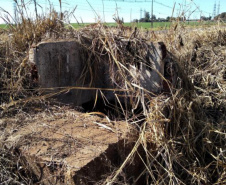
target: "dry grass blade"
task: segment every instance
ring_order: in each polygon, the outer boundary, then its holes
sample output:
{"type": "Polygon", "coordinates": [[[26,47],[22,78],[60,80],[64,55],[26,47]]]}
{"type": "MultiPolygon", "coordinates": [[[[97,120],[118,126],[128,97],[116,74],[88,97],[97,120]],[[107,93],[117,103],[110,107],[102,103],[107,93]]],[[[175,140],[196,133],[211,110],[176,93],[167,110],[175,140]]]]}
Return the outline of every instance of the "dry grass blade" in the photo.
{"type": "MultiPolygon", "coordinates": [[[[141,143],[142,137],[143,139],[143,134],[140,134],[140,135],[133,148],[122,164],[119,169],[114,173],[116,174],[113,174],[113,177],[109,179],[106,179],[105,183],[104,184],[110,185],[114,183],[119,175],[127,164],[132,160],[132,158],[137,151],[137,150],[141,143]]],[[[142,128],[145,128],[145,124],[144,127],[142,128]]],[[[144,133],[144,129],[143,132],[141,133],[144,133]]]]}
{"type": "MultiPolygon", "coordinates": [[[[0,98],[1,118],[15,117],[19,111],[43,103],[47,110],[54,96],[77,89],[84,90],[92,90],[97,92],[94,104],[96,106],[100,93],[105,104],[123,114],[126,124],[131,124],[134,129],[130,139],[134,141],[132,149],[118,167],[111,167],[111,175],[101,181],[106,184],[125,183],[135,184],[141,181],[148,184],[225,184],[226,154],[225,150],[226,142],[226,129],[225,125],[226,115],[226,32],[225,27],[218,26],[193,30],[188,29],[180,22],[175,22],[167,33],[152,33],[131,28],[127,29],[120,20],[117,28],[110,28],[99,22],[95,24],[76,30],[69,26],[64,26],[63,12],[58,13],[54,11],[45,16],[38,15],[36,20],[30,19],[26,16],[25,6],[20,6],[20,20],[15,20],[15,26],[9,22],[10,18],[9,12],[4,11],[7,16],[3,19],[10,25],[8,30],[0,31],[0,98]],[[89,87],[69,87],[39,88],[34,76],[35,66],[28,62],[28,51],[36,44],[44,40],[72,39],[77,41],[81,46],[84,52],[84,56],[87,65],[81,76],[81,81],[87,74],[91,74],[89,87]],[[156,70],[146,62],[148,43],[152,41],[162,41],[163,39],[168,50],[168,58],[170,65],[165,67],[166,73],[161,77],[170,91],[157,94],[148,91],[138,83],[137,77],[131,70],[131,65],[135,67],[142,63],[153,70],[156,70]],[[108,65],[111,82],[115,85],[111,88],[97,88],[92,86],[93,82],[97,76],[95,67],[108,65]],[[133,160],[137,155],[143,165],[138,175],[126,174],[126,168],[133,160]],[[116,105],[112,105],[108,100],[105,94],[107,92],[114,92],[116,105]],[[167,79],[165,74],[177,73],[171,81],[167,79]],[[130,107],[123,105],[124,95],[129,103],[130,107]],[[136,111],[140,105],[140,112],[136,111]],[[44,90],[46,94],[42,94],[44,90]]],[[[20,158],[20,154],[16,148],[6,148],[5,138],[11,135],[5,130],[6,125],[0,120],[0,181],[7,183],[20,183],[31,184],[37,181],[34,177],[29,166],[20,158]],[[24,171],[16,167],[15,164],[25,167],[24,171]]],[[[85,115],[98,115],[108,119],[108,123],[112,122],[107,114],[96,110],[85,115]]],[[[112,128],[96,121],[95,124],[110,131],[115,132],[112,128]]],[[[62,1],[58,0],[61,7],[62,1]]],[[[24,114],[28,117],[29,113],[24,114]]]]}

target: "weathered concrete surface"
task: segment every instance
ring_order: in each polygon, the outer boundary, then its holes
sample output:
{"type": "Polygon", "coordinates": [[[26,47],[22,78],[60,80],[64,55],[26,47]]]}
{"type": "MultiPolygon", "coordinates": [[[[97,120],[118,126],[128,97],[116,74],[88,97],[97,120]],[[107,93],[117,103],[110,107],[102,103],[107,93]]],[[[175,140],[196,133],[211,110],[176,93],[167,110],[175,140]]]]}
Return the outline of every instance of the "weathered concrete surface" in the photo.
{"type": "MultiPolygon", "coordinates": [[[[100,88],[103,86],[101,81],[98,76],[95,77],[95,81],[93,80],[94,76],[91,75],[94,71],[87,70],[88,65],[87,63],[87,59],[82,58],[82,52],[81,45],[74,41],[63,41],[61,42],[53,42],[41,43],[33,50],[34,57],[30,57],[31,59],[33,58],[38,70],[39,79],[39,83],[42,88],[55,88],[56,92],[58,87],[93,87],[95,86],[100,88]]],[[[91,100],[96,94],[96,90],[76,90],[71,90],[57,97],[67,103],[72,102],[76,105],[80,105],[91,100]]],[[[102,69],[98,71],[103,71],[102,69]]]]}
{"type": "Polygon", "coordinates": [[[149,64],[141,64],[141,68],[138,72],[140,76],[140,79],[139,79],[141,87],[142,87],[148,91],[155,93],[157,93],[161,92],[161,91],[163,87],[162,87],[164,72],[164,59],[166,56],[166,48],[164,44],[162,43],[150,43],[149,45],[148,52],[149,64]]]}
{"type": "MultiPolygon", "coordinates": [[[[29,58],[33,59],[37,66],[39,77],[39,85],[44,88],[71,87],[88,87],[112,89],[115,88],[117,89],[125,87],[119,87],[111,77],[111,73],[113,69],[113,73],[118,70],[117,68],[109,69],[111,65],[108,62],[107,57],[105,62],[101,64],[98,64],[93,61],[88,59],[88,56],[83,53],[82,46],[78,43],[74,41],[62,41],[58,42],[39,43],[34,50],[34,56],[29,58]],[[87,56],[87,58],[83,57],[87,56]]],[[[163,43],[150,43],[147,53],[147,62],[141,64],[139,69],[133,65],[128,66],[131,75],[127,76],[128,80],[134,81],[134,83],[150,92],[159,93],[162,89],[162,77],[164,74],[164,61],[166,49],[163,43]]],[[[71,90],[66,93],[60,95],[58,98],[66,102],[72,102],[76,105],[81,105],[96,98],[96,90],[84,90],[79,89],[75,90],[71,90]]],[[[113,92],[107,91],[104,94],[108,100],[113,100],[115,97],[113,92]]]]}

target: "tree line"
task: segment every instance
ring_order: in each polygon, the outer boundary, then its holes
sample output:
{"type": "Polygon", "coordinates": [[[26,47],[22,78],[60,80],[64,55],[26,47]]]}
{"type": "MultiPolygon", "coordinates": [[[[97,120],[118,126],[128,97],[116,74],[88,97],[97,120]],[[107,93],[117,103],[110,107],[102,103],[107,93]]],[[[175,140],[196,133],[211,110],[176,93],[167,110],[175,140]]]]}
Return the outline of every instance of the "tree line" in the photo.
{"type": "MultiPolygon", "coordinates": [[[[191,19],[187,20],[185,16],[177,17],[171,17],[169,16],[165,18],[157,18],[156,15],[151,16],[149,12],[145,12],[144,17],[139,19],[134,19],[133,22],[152,22],[153,19],[153,22],[166,22],[178,20],[181,21],[190,21],[191,19]]],[[[219,14],[218,16],[214,17],[214,20],[216,20],[220,19],[226,21],[226,12],[219,14]]],[[[205,21],[209,21],[213,18],[210,16],[202,16],[198,20],[205,21]]]]}

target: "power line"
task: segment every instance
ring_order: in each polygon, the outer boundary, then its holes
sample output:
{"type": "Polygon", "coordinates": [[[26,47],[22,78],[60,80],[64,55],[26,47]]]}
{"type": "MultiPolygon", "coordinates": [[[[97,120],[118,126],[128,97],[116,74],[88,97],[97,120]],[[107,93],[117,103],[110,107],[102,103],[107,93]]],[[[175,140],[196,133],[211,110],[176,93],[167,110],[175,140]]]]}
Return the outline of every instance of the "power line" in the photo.
{"type": "Polygon", "coordinates": [[[173,7],[167,5],[162,3],[155,0],[154,1],[154,2],[167,8],[173,9],[173,7]]]}
{"type": "Polygon", "coordinates": [[[195,0],[190,0],[196,7],[198,9],[200,13],[200,14],[204,13],[209,15],[211,13],[209,12],[208,12],[201,10],[199,6],[193,1],[195,0]]]}
{"type": "MultiPolygon", "coordinates": [[[[137,3],[139,4],[144,3],[150,3],[151,14],[151,18],[153,18],[153,15],[160,14],[158,15],[163,15],[167,16],[166,12],[162,13],[156,11],[160,10],[161,12],[161,8],[158,9],[159,5],[166,8],[173,9],[173,8],[174,7],[164,3],[159,0],[101,0],[103,4],[98,4],[98,1],[92,2],[90,6],[86,1],[77,1],[76,3],[76,0],[72,1],[63,0],[62,3],[62,8],[68,10],[73,8],[73,5],[78,5],[77,10],[83,11],[94,12],[96,11],[99,14],[103,12],[103,17],[105,16],[104,13],[115,13],[115,11],[113,7],[108,5],[112,3],[109,3],[105,6],[103,2],[106,1],[118,2],[127,3],[137,3]],[[155,7],[152,11],[152,6],[155,7]],[[93,9],[91,7],[92,5],[93,9]]],[[[54,7],[60,7],[60,4],[55,2],[56,3],[46,3],[49,1],[45,0],[32,0],[33,2],[36,1],[38,6],[39,5],[51,5],[54,7]]],[[[194,12],[200,12],[200,16],[202,14],[211,14],[208,12],[202,11],[193,0],[187,0],[191,2],[189,5],[189,3],[185,1],[185,7],[182,8],[189,7],[192,3],[196,6],[197,10],[198,11],[191,11],[194,12]]],[[[131,20],[132,14],[132,13],[137,15],[137,17],[139,17],[139,13],[141,19],[144,12],[144,10],[136,6],[135,9],[132,10],[130,18],[131,20]]],[[[125,10],[120,10],[120,14],[129,14],[129,11],[125,10]]],[[[220,2],[218,5],[218,11],[220,8],[220,2]]],[[[127,9],[132,9],[128,7],[127,9]]],[[[40,7],[42,8],[43,7],[39,6],[40,7]]],[[[147,8],[146,4],[145,5],[147,8]]],[[[163,12],[163,7],[162,10],[163,12]]]]}

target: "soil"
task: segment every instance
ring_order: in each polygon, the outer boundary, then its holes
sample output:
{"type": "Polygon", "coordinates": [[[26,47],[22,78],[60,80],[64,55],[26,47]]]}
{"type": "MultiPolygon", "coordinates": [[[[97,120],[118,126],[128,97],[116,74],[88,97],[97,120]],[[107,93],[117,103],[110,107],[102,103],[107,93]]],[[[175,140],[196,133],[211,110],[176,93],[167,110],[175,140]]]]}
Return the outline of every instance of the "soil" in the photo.
{"type": "Polygon", "coordinates": [[[23,160],[29,163],[32,169],[32,172],[38,184],[91,184],[100,180],[103,175],[108,175],[112,172],[114,167],[119,166],[133,146],[133,142],[129,142],[127,138],[132,127],[127,124],[126,121],[112,121],[103,114],[98,112],[88,113],[83,113],[67,107],[59,107],[55,106],[48,110],[34,114],[30,114],[22,112],[18,114],[13,118],[6,118],[1,120],[1,125],[5,125],[4,133],[5,141],[7,148],[17,147],[23,160]]]}

